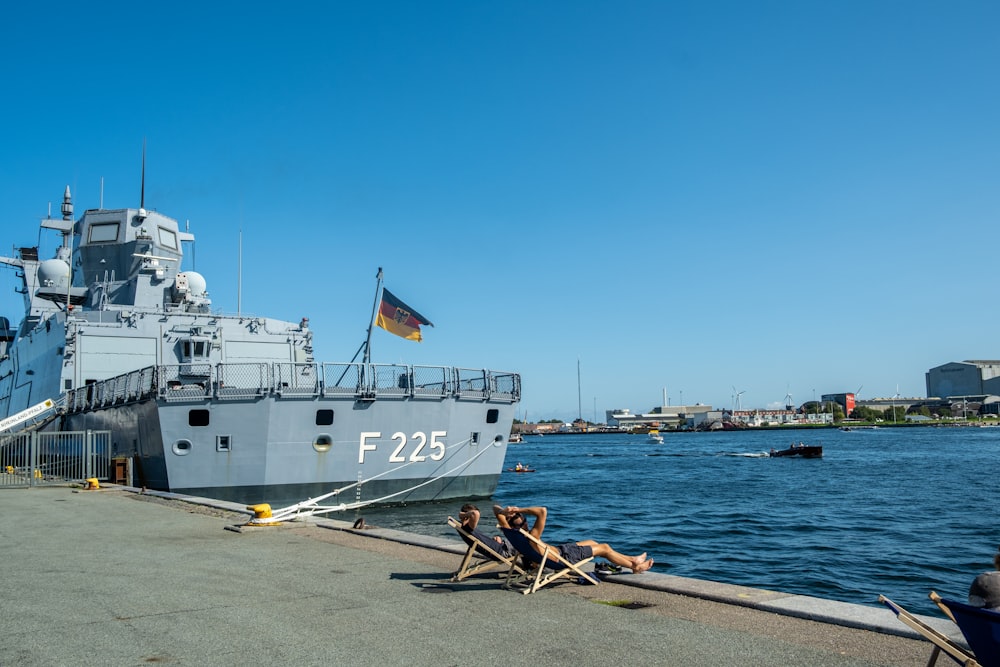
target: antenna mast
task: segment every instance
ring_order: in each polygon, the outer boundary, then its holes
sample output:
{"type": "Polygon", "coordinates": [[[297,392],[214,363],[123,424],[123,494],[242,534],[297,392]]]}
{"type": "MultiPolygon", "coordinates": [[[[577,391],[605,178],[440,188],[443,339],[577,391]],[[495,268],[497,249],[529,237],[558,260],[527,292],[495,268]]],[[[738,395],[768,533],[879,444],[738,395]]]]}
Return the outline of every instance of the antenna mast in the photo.
{"type": "Polygon", "coordinates": [[[581,385],[580,364],[580,360],[578,356],[577,370],[578,372],[578,404],[579,420],[582,421],[582,400],[581,385]]]}
{"type": "Polygon", "coordinates": [[[141,182],[140,205],[140,211],[144,211],[145,208],[144,203],[145,170],[146,154],[146,140],[144,136],[143,142],[142,157],[141,182]]]}
{"type": "Polygon", "coordinates": [[[237,312],[238,316],[241,315],[242,285],[242,228],[240,226],[238,242],[238,275],[237,298],[237,312]]]}
{"type": "Polygon", "coordinates": [[[375,298],[371,317],[364,349],[363,363],[367,365],[370,361],[370,343],[377,310],[379,306],[383,281],[383,269],[379,266],[377,274],[377,284],[375,298]]]}

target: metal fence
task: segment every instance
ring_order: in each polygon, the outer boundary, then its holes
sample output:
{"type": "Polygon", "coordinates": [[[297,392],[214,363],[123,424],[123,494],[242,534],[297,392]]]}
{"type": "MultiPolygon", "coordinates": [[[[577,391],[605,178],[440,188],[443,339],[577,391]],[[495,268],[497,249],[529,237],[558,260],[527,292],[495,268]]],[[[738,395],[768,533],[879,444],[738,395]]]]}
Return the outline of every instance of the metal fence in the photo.
{"type": "Polygon", "coordinates": [[[23,432],[0,437],[0,487],[24,487],[57,484],[94,478],[101,480],[109,480],[111,461],[111,431],[75,431],[71,432],[23,432]]]}
{"type": "Polygon", "coordinates": [[[338,363],[314,364],[283,362],[264,363],[183,364],[149,367],[67,391],[65,406],[68,413],[82,412],[157,396],[165,401],[251,400],[270,394],[280,398],[347,397],[365,401],[382,399],[397,400],[419,399],[438,400],[453,397],[464,400],[512,403],[519,401],[521,393],[520,375],[509,372],[433,366],[412,366],[392,364],[338,363]]]}

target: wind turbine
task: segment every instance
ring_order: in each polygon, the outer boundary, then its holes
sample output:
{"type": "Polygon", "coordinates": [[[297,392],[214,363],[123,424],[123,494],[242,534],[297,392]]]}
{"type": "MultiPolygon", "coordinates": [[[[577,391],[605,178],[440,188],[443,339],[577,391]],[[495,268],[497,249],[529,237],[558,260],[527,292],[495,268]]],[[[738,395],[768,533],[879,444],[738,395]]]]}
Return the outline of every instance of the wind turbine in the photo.
{"type": "Polygon", "coordinates": [[[785,406],[786,410],[790,411],[794,408],[792,395],[790,393],[786,393],[785,400],[785,406]]]}
{"type": "Polygon", "coordinates": [[[737,412],[741,410],[741,397],[746,391],[737,391],[734,385],[733,390],[735,398],[735,409],[737,412]]]}

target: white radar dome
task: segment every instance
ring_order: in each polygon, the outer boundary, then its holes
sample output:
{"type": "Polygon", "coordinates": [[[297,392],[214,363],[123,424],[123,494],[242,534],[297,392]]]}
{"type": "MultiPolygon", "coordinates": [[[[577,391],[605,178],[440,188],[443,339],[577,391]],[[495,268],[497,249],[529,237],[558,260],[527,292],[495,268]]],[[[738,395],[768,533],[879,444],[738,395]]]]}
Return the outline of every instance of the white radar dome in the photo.
{"type": "Polygon", "coordinates": [[[189,292],[193,297],[201,297],[205,296],[207,288],[207,283],[204,277],[199,273],[192,271],[187,271],[177,275],[179,277],[183,276],[186,279],[189,292]]]}
{"type": "Polygon", "coordinates": [[[70,272],[69,265],[64,261],[60,259],[49,259],[42,262],[39,266],[37,274],[40,285],[44,287],[66,287],[70,272]]]}

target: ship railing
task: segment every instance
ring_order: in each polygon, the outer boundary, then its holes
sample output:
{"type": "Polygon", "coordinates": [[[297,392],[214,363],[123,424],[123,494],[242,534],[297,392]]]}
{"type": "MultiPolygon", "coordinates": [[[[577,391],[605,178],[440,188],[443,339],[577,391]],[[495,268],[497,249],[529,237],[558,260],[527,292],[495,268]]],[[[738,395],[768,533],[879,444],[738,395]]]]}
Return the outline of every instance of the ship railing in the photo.
{"type": "Polygon", "coordinates": [[[170,401],[199,400],[211,397],[214,373],[212,364],[208,363],[165,365],[156,367],[156,389],[159,396],[165,400],[170,401]]]}
{"type": "Polygon", "coordinates": [[[250,399],[265,396],[272,386],[270,368],[270,363],[221,363],[216,366],[217,374],[215,396],[220,399],[241,400],[250,399]]]}
{"type": "Polygon", "coordinates": [[[477,369],[455,368],[454,371],[455,392],[458,399],[475,400],[485,400],[489,399],[489,372],[483,369],[477,369]]]}
{"type": "Polygon", "coordinates": [[[166,401],[198,401],[214,397],[225,400],[247,400],[273,394],[283,397],[345,396],[361,400],[418,398],[438,400],[452,396],[465,400],[518,402],[521,392],[520,377],[517,373],[435,366],[411,366],[395,364],[334,363],[314,364],[280,362],[262,363],[226,363],[215,365],[205,363],[151,366],[68,391],[65,400],[67,412],[77,412],[131,402],[155,395],[166,401]]]}
{"type": "Polygon", "coordinates": [[[320,373],[316,364],[304,363],[279,363],[274,364],[273,373],[275,381],[275,390],[278,395],[293,397],[297,396],[306,397],[313,397],[319,394],[321,383],[320,373]]]}
{"type": "Polygon", "coordinates": [[[411,396],[414,382],[413,376],[409,366],[401,365],[394,365],[372,364],[371,369],[371,387],[375,396],[386,398],[405,398],[411,396]]]}
{"type": "Polygon", "coordinates": [[[322,363],[322,395],[327,396],[355,396],[361,394],[364,389],[364,379],[367,375],[364,369],[366,365],[359,363],[322,363]]]}
{"type": "Polygon", "coordinates": [[[416,398],[445,398],[452,392],[451,368],[436,366],[412,366],[412,371],[409,377],[412,382],[412,395],[416,398]]]}
{"type": "Polygon", "coordinates": [[[521,391],[519,374],[507,372],[490,373],[490,396],[492,400],[515,402],[519,400],[521,391]]]}

